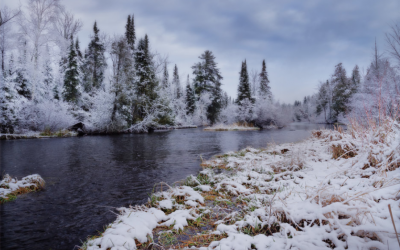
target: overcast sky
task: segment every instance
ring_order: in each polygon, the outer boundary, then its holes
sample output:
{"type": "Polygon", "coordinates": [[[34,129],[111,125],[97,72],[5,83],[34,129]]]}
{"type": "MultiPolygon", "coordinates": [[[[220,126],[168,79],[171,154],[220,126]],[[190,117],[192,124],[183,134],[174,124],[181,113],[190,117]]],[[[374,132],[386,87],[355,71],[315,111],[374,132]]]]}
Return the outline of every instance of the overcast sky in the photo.
{"type": "MultiPolygon", "coordinates": [[[[356,63],[365,70],[371,60],[375,37],[382,53],[386,49],[385,34],[395,22],[400,22],[400,0],[361,0],[357,1],[337,0],[268,1],[264,0],[237,1],[225,0],[149,0],[145,1],[125,0],[62,0],[63,4],[85,24],[79,35],[82,49],[87,46],[94,21],[98,22],[98,29],[111,35],[124,33],[124,28],[128,14],[134,14],[137,37],[143,37],[147,32],[152,49],[169,56],[171,76],[173,64],[177,64],[182,80],[192,73],[191,66],[198,61],[200,54],[206,50],[211,50],[214,54],[223,77],[223,87],[232,97],[236,97],[241,61],[247,60],[248,70],[261,70],[261,61],[265,59],[273,93],[276,99],[285,102],[292,102],[315,92],[318,83],[330,77],[337,63],[342,62],[349,74],[356,63]]],[[[17,0],[2,0],[2,5],[17,6],[17,0]]]]}

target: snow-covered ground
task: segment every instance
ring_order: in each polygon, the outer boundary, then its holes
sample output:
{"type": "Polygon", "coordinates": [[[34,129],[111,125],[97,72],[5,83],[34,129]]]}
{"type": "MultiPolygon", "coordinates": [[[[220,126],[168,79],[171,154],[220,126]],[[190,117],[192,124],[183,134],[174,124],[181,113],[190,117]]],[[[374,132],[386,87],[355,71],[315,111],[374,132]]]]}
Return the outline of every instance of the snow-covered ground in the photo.
{"type": "Polygon", "coordinates": [[[44,187],[45,181],[37,174],[35,174],[24,177],[20,180],[13,178],[7,174],[6,174],[0,182],[0,198],[1,202],[5,202],[16,198],[16,195],[42,189],[44,187]]]}
{"type": "Polygon", "coordinates": [[[156,249],[181,248],[212,249],[330,249],[399,249],[394,227],[400,228],[400,126],[397,122],[387,121],[379,127],[362,128],[354,126],[345,132],[340,129],[334,131],[328,130],[314,131],[312,137],[302,142],[277,145],[270,145],[265,149],[247,148],[238,152],[227,153],[202,163],[203,169],[198,176],[189,176],[181,186],[173,187],[161,183],[158,188],[159,192],[152,194],[147,205],[120,209],[120,214],[114,223],[110,224],[102,234],[91,238],[83,245],[81,249],[129,249],[144,248],[152,244],[156,249]],[[390,205],[392,214],[388,211],[390,205]]]}
{"type": "Polygon", "coordinates": [[[242,131],[255,130],[259,130],[259,128],[258,127],[250,126],[243,126],[236,123],[228,125],[220,123],[221,124],[212,125],[214,126],[204,128],[205,131],[242,131]]]}
{"type": "Polygon", "coordinates": [[[65,130],[62,130],[54,132],[48,133],[33,132],[33,131],[21,134],[8,134],[0,133],[0,140],[4,140],[23,139],[33,139],[46,138],[65,137],[71,137],[76,136],[79,134],[77,132],[65,130]]]}

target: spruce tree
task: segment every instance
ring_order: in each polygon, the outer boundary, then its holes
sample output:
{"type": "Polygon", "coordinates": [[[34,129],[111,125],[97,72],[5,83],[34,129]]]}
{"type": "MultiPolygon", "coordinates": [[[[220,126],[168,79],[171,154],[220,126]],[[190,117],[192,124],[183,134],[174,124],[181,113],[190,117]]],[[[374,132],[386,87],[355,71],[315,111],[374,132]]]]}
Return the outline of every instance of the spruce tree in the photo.
{"type": "Polygon", "coordinates": [[[122,39],[115,40],[112,44],[110,53],[113,59],[113,66],[112,91],[115,95],[115,97],[113,105],[113,109],[111,113],[111,119],[114,123],[115,126],[114,129],[119,129],[118,127],[123,123],[128,124],[126,125],[131,126],[133,122],[133,119],[131,111],[132,109],[132,103],[134,94],[133,91],[134,76],[133,65],[133,58],[130,52],[130,47],[125,38],[120,38],[122,39]]]}
{"type": "Polygon", "coordinates": [[[347,105],[349,100],[351,96],[351,87],[349,82],[350,82],[346,75],[346,71],[344,67],[343,68],[342,63],[340,63],[335,66],[335,72],[332,76],[332,80],[330,81],[334,84],[333,95],[333,109],[335,112],[335,119],[341,113],[343,113],[347,111],[347,105]]]}
{"type": "Polygon", "coordinates": [[[157,99],[157,89],[158,83],[156,77],[149,46],[149,40],[147,34],[146,34],[144,39],[139,39],[137,48],[135,52],[135,64],[136,78],[135,91],[138,98],[137,107],[138,115],[141,120],[145,115],[144,110],[144,106],[150,106],[154,103],[152,102],[157,99]]]}
{"type": "Polygon", "coordinates": [[[98,89],[102,86],[104,78],[104,72],[107,66],[106,60],[104,55],[105,51],[105,46],[100,40],[99,33],[99,29],[97,28],[97,24],[95,21],[93,28],[94,33],[91,40],[87,50],[85,54],[85,61],[83,66],[84,76],[84,86],[86,92],[91,92],[94,90],[98,89]]]}
{"type": "Polygon", "coordinates": [[[173,78],[172,83],[174,87],[174,96],[177,100],[178,99],[182,96],[182,93],[180,81],[178,71],[178,69],[176,63],[174,69],[173,74],[173,78]]]}
{"type": "Polygon", "coordinates": [[[80,61],[83,57],[82,53],[80,49],[80,43],[78,38],[77,37],[75,44],[75,49],[77,54],[80,59],[80,61]]]}
{"type": "Polygon", "coordinates": [[[201,61],[192,66],[194,78],[194,85],[195,93],[199,96],[204,92],[210,93],[211,97],[211,104],[207,108],[207,117],[209,121],[213,124],[217,121],[219,113],[221,109],[222,105],[221,106],[222,96],[221,83],[222,77],[215,61],[215,57],[211,51],[207,50],[199,57],[201,61]]]}
{"type": "Polygon", "coordinates": [[[252,102],[254,102],[253,98],[251,96],[251,92],[249,80],[249,77],[247,69],[247,65],[246,60],[242,63],[240,74],[240,77],[238,89],[238,96],[236,101],[240,106],[244,99],[247,99],[251,101],[252,102]]]}
{"type": "Polygon", "coordinates": [[[352,94],[356,93],[358,90],[360,86],[361,82],[361,78],[358,65],[356,65],[353,69],[351,78],[350,83],[351,81],[351,90],[352,94]]]}
{"type": "Polygon", "coordinates": [[[189,79],[189,75],[187,76],[186,91],[186,114],[189,115],[193,114],[195,110],[195,95],[194,91],[191,86],[190,83],[189,79]]]}
{"type": "Polygon", "coordinates": [[[259,94],[261,98],[267,98],[271,99],[272,95],[270,86],[269,84],[270,82],[268,78],[268,73],[267,73],[265,60],[263,60],[262,64],[262,68],[261,72],[259,76],[260,84],[259,94]]]}
{"type": "Polygon", "coordinates": [[[69,48],[69,53],[68,55],[66,69],[64,77],[64,84],[63,97],[65,101],[72,103],[77,104],[79,99],[79,89],[78,91],[80,81],[79,80],[80,77],[78,61],[78,56],[75,49],[75,46],[73,38],[71,36],[71,42],[69,48]]]}
{"type": "Polygon", "coordinates": [[[169,75],[167,66],[167,62],[164,63],[163,72],[162,86],[164,89],[168,89],[169,87],[169,75]]]}
{"type": "Polygon", "coordinates": [[[27,68],[26,70],[27,64],[26,66],[27,60],[26,55],[26,51],[25,49],[23,56],[19,58],[18,68],[16,70],[16,76],[15,80],[16,84],[16,87],[18,94],[28,99],[28,100],[32,99],[31,83],[30,82],[27,75],[27,68]]]}
{"type": "Polygon", "coordinates": [[[127,22],[125,26],[125,36],[128,44],[131,50],[134,51],[135,45],[135,38],[136,40],[135,32],[134,21],[134,17],[133,13],[131,17],[131,15],[128,15],[127,22]]]}

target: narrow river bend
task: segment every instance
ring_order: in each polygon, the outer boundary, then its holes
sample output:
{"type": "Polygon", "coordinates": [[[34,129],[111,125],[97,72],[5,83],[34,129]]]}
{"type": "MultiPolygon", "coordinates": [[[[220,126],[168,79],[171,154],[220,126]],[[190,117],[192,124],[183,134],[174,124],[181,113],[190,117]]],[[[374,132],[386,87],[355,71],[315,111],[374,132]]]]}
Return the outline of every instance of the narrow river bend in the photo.
{"type": "Polygon", "coordinates": [[[308,137],[312,130],[327,126],[320,124],[294,123],[284,129],[256,131],[205,132],[200,129],[187,129],[136,135],[93,136],[53,139],[40,139],[0,141],[0,171],[21,178],[29,174],[38,173],[46,180],[46,190],[19,196],[15,201],[0,205],[0,249],[72,249],[86,239],[87,235],[95,235],[97,230],[102,231],[103,226],[113,221],[116,216],[110,211],[114,207],[118,207],[145,203],[154,184],[163,181],[170,183],[180,180],[191,174],[196,174],[200,169],[200,154],[205,159],[229,151],[235,151],[250,146],[258,148],[265,147],[271,142],[279,143],[300,141],[308,137]]]}

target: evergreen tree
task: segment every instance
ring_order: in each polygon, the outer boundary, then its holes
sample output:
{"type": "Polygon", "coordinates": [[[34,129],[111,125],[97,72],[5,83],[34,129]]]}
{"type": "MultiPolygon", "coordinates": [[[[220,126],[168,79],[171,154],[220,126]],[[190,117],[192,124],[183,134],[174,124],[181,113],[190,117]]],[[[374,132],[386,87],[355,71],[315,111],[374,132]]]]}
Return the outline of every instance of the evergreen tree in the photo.
{"type": "Polygon", "coordinates": [[[180,81],[178,71],[178,69],[176,63],[174,69],[173,74],[173,78],[172,83],[174,87],[174,92],[175,96],[173,96],[177,99],[179,99],[182,95],[182,93],[180,81]]]}
{"type": "Polygon", "coordinates": [[[80,49],[80,45],[79,40],[77,37],[75,44],[75,49],[78,56],[81,61],[83,57],[81,50],[80,49]]]}
{"type": "Polygon", "coordinates": [[[136,108],[139,119],[143,119],[146,114],[144,110],[145,106],[151,106],[153,102],[157,97],[157,92],[156,92],[158,84],[156,77],[149,46],[149,40],[147,35],[145,35],[145,38],[139,40],[137,49],[135,55],[136,84],[135,85],[136,94],[138,98],[137,108],[136,108]]]}
{"type": "Polygon", "coordinates": [[[268,78],[268,73],[267,73],[265,60],[263,60],[262,65],[262,69],[260,75],[259,74],[260,84],[259,95],[263,98],[267,98],[271,99],[272,95],[270,86],[269,84],[270,82],[268,78]]]}
{"type": "Polygon", "coordinates": [[[113,63],[113,69],[112,92],[116,95],[113,104],[113,109],[111,115],[111,119],[116,129],[121,129],[120,126],[123,126],[123,124],[127,124],[127,126],[131,126],[133,122],[133,119],[131,111],[132,107],[134,82],[135,77],[133,69],[134,62],[130,52],[130,47],[125,38],[121,38],[113,42],[111,48],[111,52],[110,52],[113,63]]]}
{"type": "Polygon", "coordinates": [[[85,61],[83,66],[84,76],[84,86],[86,92],[91,92],[94,90],[98,89],[102,86],[104,78],[104,72],[107,66],[104,54],[105,50],[105,46],[100,40],[99,33],[99,29],[97,28],[97,24],[95,21],[93,28],[94,33],[92,37],[91,41],[85,54],[85,61]]]}
{"type": "Polygon", "coordinates": [[[192,66],[194,78],[194,85],[195,93],[199,96],[204,92],[210,93],[211,97],[211,104],[207,108],[207,117],[212,124],[213,124],[217,121],[219,113],[222,107],[221,102],[222,95],[221,84],[222,77],[215,61],[215,57],[211,51],[207,50],[199,57],[201,61],[192,66]]]}
{"type": "Polygon", "coordinates": [[[334,84],[333,97],[334,102],[332,107],[335,112],[335,117],[337,117],[340,113],[344,113],[347,109],[347,105],[351,96],[351,87],[348,79],[346,75],[346,71],[344,67],[343,68],[342,63],[340,63],[335,66],[335,72],[332,76],[332,78],[331,82],[334,84]]]}
{"type": "Polygon", "coordinates": [[[353,69],[351,78],[350,82],[351,84],[351,88],[352,94],[356,93],[360,86],[361,82],[361,78],[358,65],[356,65],[353,69]]]}
{"type": "Polygon", "coordinates": [[[249,77],[247,69],[247,65],[246,60],[242,63],[240,74],[240,77],[238,89],[238,97],[236,101],[237,101],[238,105],[241,105],[241,102],[245,99],[247,99],[251,101],[252,102],[254,102],[253,98],[251,96],[251,92],[249,80],[249,77]]]}
{"type": "Polygon", "coordinates": [[[32,93],[30,87],[30,82],[28,79],[27,71],[26,66],[27,68],[26,61],[27,63],[26,55],[26,51],[24,51],[24,53],[23,57],[19,57],[19,64],[17,69],[16,70],[16,76],[15,80],[16,84],[16,88],[18,92],[18,94],[28,99],[29,101],[32,97],[32,93]]]}
{"type": "Polygon", "coordinates": [[[189,81],[189,75],[187,76],[186,93],[186,114],[189,115],[193,114],[195,110],[195,94],[193,90],[189,81]]]}
{"type": "Polygon", "coordinates": [[[46,88],[45,95],[48,96],[50,95],[54,84],[53,85],[54,80],[53,76],[53,72],[50,59],[46,59],[43,68],[43,74],[44,78],[43,80],[45,88],[46,88]]]}
{"type": "Polygon", "coordinates": [[[317,101],[316,114],[319,115],[323,112],[322,111],[324,112],[325,122],[328,122],[327,112],[329,111],[329,83],[328,79],[326,83],[324,83],[320,84],[317,95],[317,101]]]}
{"type": "Polygon", "coordinates": [[[72,37],[71,38],[71,42],[69,48],[68,60],[67,62],[66,69],[64,77],[64,85],[63,96],[64,100],[68,102],[77,104],[78,102],[80,93],[79,92],[80,76],[80,72],[78,62],[78,56],[76,52],[74,41],[72,37]]]}
{"type": "Polygon", "coordinates": [[[14,64],[14,57],[11,53],[8,69],[4,71],[4,73],[0,75],[0,119],[0,133],[14,133],[14,128],[18,122],[18,118],[14,111],[15,106],[14,102],[17,97],[18,99],[18,93],[15,87],[16,70],[14,64]]]}
{"type": "Polygon", "coordinates": [[[163,72],[162,86],[164,89],[168,89],[169,87],[169,75],[167,66],[167,62],[164,63],[163,72]]]}
{"type": "Polygon", "coordinates": [[[134,16],[132,13],[132,16],[128,15],[127,22],[125,26],[125,36],[128,44],[131,50],[134,51],[136,35],[135,34],[134,20],[134,16]]]}

